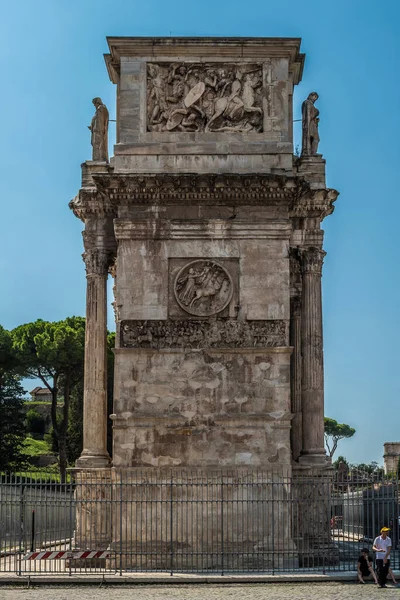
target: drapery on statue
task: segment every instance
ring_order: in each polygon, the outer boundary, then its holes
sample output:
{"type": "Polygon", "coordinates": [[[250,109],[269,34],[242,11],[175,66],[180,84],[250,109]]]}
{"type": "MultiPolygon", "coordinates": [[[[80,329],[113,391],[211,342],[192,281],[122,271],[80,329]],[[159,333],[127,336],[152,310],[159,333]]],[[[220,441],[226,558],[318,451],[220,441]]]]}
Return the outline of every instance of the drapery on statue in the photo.
{"type": "Polygon", "coordinates": [[[92,119],[91,125],[87,127],[91,130],[92,158],[93,161],[108,162],[108,131],[109,113],[107,107],[102,102],[101,98],[97,97],[92,100],[92,102],[96,109],[96,112],[92,119]]]}
{"type": "Polygon", "coordinates": [[[309,94],[307,99],[302,103],[302,156],[308,156],[317,154],[318,145],[320,140],[318,131],[319,111],[314,105],[319,96],[315,91],[309,94]]]}

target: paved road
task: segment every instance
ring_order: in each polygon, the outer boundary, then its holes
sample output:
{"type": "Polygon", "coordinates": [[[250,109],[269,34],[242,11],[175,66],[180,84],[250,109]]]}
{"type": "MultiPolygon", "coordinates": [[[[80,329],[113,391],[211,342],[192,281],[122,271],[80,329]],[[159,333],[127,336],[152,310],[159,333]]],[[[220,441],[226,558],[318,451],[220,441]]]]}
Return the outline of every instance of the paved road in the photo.
{"type": "Polygon", "coordinates": [[[69,600],[73,597],[82,600],[205,600],[270,600],[374,600],[383,597],[387,600],[400,599],[400,588],[379,589],[373,584],[358,585],[350,583],[328,583],[288,584],[231,585],[161,586],[148,586],[126,587],[108,585],[104,588],[94,587],[39,587],[31,589],[0,587],[0,600],[69,600]]]}

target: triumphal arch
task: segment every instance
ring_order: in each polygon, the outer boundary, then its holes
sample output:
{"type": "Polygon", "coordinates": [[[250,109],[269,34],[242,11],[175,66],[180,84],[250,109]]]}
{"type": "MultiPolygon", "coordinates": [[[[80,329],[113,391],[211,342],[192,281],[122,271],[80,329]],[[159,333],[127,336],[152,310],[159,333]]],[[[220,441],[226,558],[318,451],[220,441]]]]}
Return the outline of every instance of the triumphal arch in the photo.
{"type": "MultiPolygon", "coordinates": [[[[108,38],[110,52],[104,56],[109,76],[116,87],[116,145],[109,161],[107,143],[108,111],[99,97],[93,100],[96,110],[91,126],[93,158],[82,164],[82,186],[70,207],[84,223],[84,258],[87,276],[87,317],[84,402],[84,449],[76,466],[84,472],[98,470],[109,472],[111,481],[123,473],[132,480],[140,473],[176,474],[177,479],[197,470],[210,479],[241,472],[283,473],[325,472],[328,466],[323,439],[324,397],[321,279],[324,258],[322,220],[331,213],[338,193],[325,185],[325,161],[318,151],[318,95],[312,91],[302,105],[303,139],[299,156],[293,153],[293,90],[302,78],[304,59],[298,38],[115,38],[108,38]],[[106,387],[106,312],[110,301],[114,303],[116,326],[112,464],[106,448],[107,404],[106,387]],[[107,299],[107,275],[114,277],[114,299],[107,299]]],[[[135,517],[123,514],[124,523],[135,517]]]]}

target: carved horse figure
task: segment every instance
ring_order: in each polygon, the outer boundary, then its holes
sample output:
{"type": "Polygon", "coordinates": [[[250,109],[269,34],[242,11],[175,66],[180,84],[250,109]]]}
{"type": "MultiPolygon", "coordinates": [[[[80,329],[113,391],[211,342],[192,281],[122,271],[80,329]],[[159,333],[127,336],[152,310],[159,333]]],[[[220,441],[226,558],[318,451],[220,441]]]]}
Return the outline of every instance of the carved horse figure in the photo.
{"type": "Polygon", "coordinates": [[[196,287],[195,294],[190,304],[190,307],[201,299],[205,299],[209,298],[213,296],[220,291],[222,284],[225,279],[224,275],[213,271],[210,267],[206,267],[205,270],[206,271],[203,275],[203,279],[201,287],[196,287]]]}

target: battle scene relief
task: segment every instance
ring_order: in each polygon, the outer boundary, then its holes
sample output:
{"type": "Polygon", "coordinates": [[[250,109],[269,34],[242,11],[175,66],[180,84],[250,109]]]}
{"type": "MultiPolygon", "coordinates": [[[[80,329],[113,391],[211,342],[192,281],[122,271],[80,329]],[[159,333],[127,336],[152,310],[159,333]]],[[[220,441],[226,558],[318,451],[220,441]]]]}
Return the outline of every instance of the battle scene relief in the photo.
{"type": "Polygon", "coordinates": [[[232,64],[162,63],[164,64],[147,63],[147,131],[170,132],[182,131],[187,132],[263,132],[262,86],[262,66],[257,64],[232,64]]]}

